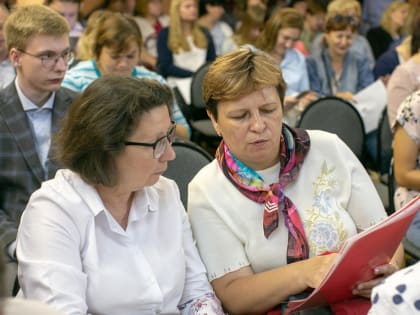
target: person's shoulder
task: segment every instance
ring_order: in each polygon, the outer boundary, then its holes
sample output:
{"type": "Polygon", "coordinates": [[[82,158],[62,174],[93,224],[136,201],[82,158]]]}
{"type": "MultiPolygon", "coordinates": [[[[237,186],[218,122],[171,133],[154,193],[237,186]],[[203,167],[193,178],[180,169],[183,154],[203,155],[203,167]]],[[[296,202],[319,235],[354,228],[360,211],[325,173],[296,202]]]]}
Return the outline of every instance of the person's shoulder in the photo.
{"type": "Polygon", "coordinates": [[[218,24],[221,29],[222,29],[223,33],[227,35],[227,36],[231,36],[233,35],[233,31],[230,25],[223,21],[219,21],[218,24]]]}
{"type": "Polygon", "coordinates": [[[162,15],[158,18],[159,20],[159,22],[163,25],[161,26],[167,27],[169,25],[170,19],[168,15],[162,15]]]}
{"type": "Polygon", "coordinates": [[[366,36],[374,38],[375,36],[379,36],[384,34],[388,32],[380,26],[375,27],[371,28],[367,31],[367,32],[366,36]]]}
{"type": "Polygon", "coordinates": [[[307,131],[309,135],[311,144],[311,148],[312,148],[314,144],[314,147],[320,146],[324,147],[325,146],[323,145],[328,146],[334,143],[338,143],[339,142],[339,138],[336,134],[325,131],[319,130],[307,130],[307,131]]]}
{"type": "Polygon", "coordinates": [[[213,180],[221,173],[220,170],[218,163],[216,159],[215,159],[200,169],[191,181],[191,183],[199,183],[205,181],[213,180]]]}
{"type": "Polygon", "coordinates": [[[169,26],[165,26],[167,27],[163,27],[159,33],[159,37],[167,37],[169,33],[169,26]]]}
{"type": "Polygon", "coordinates": [[[7,298],[3,300],[3,315],[19,315],[23,314],[40,315],[65,315],[61,312],[48,305],[42,303],[38,301],[22,299],[18,298],[7,298]]]}
{"type": "Polygon", "coordinates": [[[57,93],[61,93],[64,96],[73,100],[75,98],[79,95],[79,93],[66,87],[62,86],[57,92],[57,93]]]}
{"type": "Polygon", "coordinates": [[[0,104],[4,102],[7,102],[10,96],[16,95],[17,97],[17,91],[15,85],[15,80],[14,80],[6,86],[4,88],[0,89],[0,104]]]}
{"type": "Polygon", "coordinates": [[[147,69],[143,66],[135,66],[134,71],[134,77],[139,78],[146,78],[155,80],[166,84],[166,81],[162,76],[155,72],[147,69]]]}

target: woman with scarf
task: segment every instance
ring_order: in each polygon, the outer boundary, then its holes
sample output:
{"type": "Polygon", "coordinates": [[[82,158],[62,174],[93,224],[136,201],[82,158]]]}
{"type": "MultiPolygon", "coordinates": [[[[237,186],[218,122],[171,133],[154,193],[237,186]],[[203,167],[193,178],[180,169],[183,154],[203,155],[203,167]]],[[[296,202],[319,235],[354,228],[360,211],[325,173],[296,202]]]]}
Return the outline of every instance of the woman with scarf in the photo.
{"type": "MultiPolygon", "coordinates": [[[[198,173],[189,186],[189,198],[188,211],[200,254],[207,268],[209,279],[228,313],[232,314],[255,313],[266,313],[286,303],[290,298],[318,286],[336,259],[337,253],[325,254],[338,251],[345,240],[386,217],[386,212],[368,175],[358,160],[337,136],[321,131],[309,131],[291,128],[282,122],[284,96],[286,87],[278,64],[266,54],[250,47],[244,47],[220,57],[212,64],[203,82],[203,91],[208,113],[215,129],[223,138],[217,150],[216,159],[198,173]]],[[[372,288],[385,277],[397,270],[403,262],[401,246],[390,262],[375,269],[376,279],[358,285],[353,291],[356,296],[369,297],[372,288]]],[[[310,314],[328,314],[331,310],[327,307],[317,311],[310,310],[310,314]]]]}

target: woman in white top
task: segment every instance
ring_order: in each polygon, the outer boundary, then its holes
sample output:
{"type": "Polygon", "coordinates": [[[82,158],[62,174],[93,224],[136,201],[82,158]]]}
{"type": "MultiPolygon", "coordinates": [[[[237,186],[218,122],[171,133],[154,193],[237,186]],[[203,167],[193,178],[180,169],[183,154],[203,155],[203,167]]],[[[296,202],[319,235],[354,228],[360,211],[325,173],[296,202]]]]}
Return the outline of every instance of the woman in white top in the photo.
{"type": "Polygon", "coordinates": [[[138,314],[223,314],[218,301],[214,295],[206,277],[206,272],[193,241],[189,223],[179,195],[179,190],[174,182],[161,176],[166,170],[168,162],[176,157],[171,145],[175,134],[176,125],[171,121],[170,112],[173,101],[170,88],[154,80],[109,74],[94,81],[72,106],[57,139],[57,157],[66,169],[59,171],[54,179],[45,183],[32,196],[23,215],[17,238],[18,275],[23,297],[47,302],[68,315],[73,314],[131,315],[138,314]]]}
{"type": "MultiPolygon", "coordinates": [[[[309,131],[287,127],[282,121],[285,86],[278,64],[263,52],[242,48],[219,57],[210,67],[203,83],[204,98],[214,129],[224,138],[217,150],[216,159],[200,171],[189,185],[188,211],[201,256],[206,266],[212,285],[227,311],[233,314],[254,313],[259,314],[266,313],[287,301],[291,297],[318,286],[335,260],[337,254],[321,255],[327,251],[332,252],[339,250],[345,240],[386,217],[383,205],[366,171],[348,147],[335,135],[320,131],[309,131]]],[[[384,277],[395,271],[404,262],[401,247],[389,263],[375,268],[376,279],[359,284],[353,288],[353,295],[369,297],[372,288],[384,277]]],[[[313,309],[307,314],[319,314],[313,309]]]]}

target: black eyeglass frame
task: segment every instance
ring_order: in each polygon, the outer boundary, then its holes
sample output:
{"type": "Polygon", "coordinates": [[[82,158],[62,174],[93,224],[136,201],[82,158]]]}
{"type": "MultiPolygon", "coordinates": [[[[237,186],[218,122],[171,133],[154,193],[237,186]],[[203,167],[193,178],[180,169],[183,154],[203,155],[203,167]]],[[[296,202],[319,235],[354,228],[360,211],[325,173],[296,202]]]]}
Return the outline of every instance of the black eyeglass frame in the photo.
{"type": "Polygon", "coordinates": [[[58,62],[61,57],[67,66],[69,65],[73,62],[75,55],[71,50],[65,52],[60,54],[54,54],[56,55],[50,57],[45,54],[42,54],[38,55],[30,53],[22,49],[17,49],[18,51],[22,53],[38,59],[40,60],[43,66],[50,68],[54,67],[58,62]],[[51,61],[54,63],[50,65],[46,64],[47,63],[51,61]]]}
{"type": "Polygon", "coordinates": [[[330,19],[336,23],[341,23],[345,22],[349,24],[350,25],[356,25],[356,19],[354,17],[347,15],[346,15],[339,14],[335,15],[330,19]]]}
{"type": "Polygon", "coordinates": [[[171,125],[166,135],[158,139],[153,143],[136,142],[132,141],[124,141],[124,145],[129,146],[136,146],[149,147],[153,148],[153,157],[154,159],[158,159],[162,156],[166,149],[166,143],[168,142],[171,146],[175,138],[176,130],[176,125],[177,125],[175,121],[171,121],[171,125]],[[156,147],[164,140],[166,140],[162,152],[160,152],[157,156],[156,151],[156,147]]]}

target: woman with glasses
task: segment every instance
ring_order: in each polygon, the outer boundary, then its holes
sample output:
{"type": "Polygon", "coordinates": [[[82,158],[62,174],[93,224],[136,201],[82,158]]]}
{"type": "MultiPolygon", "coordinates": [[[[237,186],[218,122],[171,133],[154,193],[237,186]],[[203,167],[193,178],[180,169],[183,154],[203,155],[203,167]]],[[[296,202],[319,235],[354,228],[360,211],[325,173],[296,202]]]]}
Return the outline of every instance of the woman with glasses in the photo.
{"type": "MultiPolygon", "coordinates": [[[[334,0],[329,2],[327,9],[327,16],[338,15],[349,16],[353,18],[356,25],[356,31],[359,27],[362,13],[360,1],[356,0],[334,0]]],[[[368,41],[367,41],[366,37],[362,35],[355,31],[354,36],[350,50],[357,52],[361,55],[366,57],[369,61],[369,65],[373,68],[375,61],[373,53],[368,41]]],[[[319,34],[319,35],[315,37],[312,43],[310,54],[315,55],[319,55],[323,47],[323,34],[319,34]]]]}
{"type": "Polygon", "coordinates": [[[19,280],[24,298],[44,301],[67,314],[209,314],[224,314],[206,278],[206,272],[195,246],[186,214],[175,183],[161,176],[167,168],[167,163],[176,157],[171,145],[175,135],[176,125],[171,121],[172,93],[169,87],[154,80],[111,74],[100,78],[91,84],[73,104],[56,139],[56,156],[65,168],[33,194],[25,210],[18,235],[19,280]]]}
{"type": "MultiPolygon", "coordinates": [[[[81,61],[66,72],[62,85],[76,92],[81,92],[96,79],[106,74],[113,73],[131,75],[137,78],[149,78],[154,79],[160,82],[166,81],[158,74],[138,65],[142,48],[142,35],[136,22],[131,18],[115,12],[108,12],[97,17],[97,22],[92,25],[93,29],[87,29],[93,34],[86,38],[91,40],[91,44],[88,48],[94,57],[93,59],[81,61]]],[[[184,138],[189,138],[190,134],[190,129],[188,124],[177,104],[174,104],[174,119],[179,125],[177,129],[177,136],[184,138]]]]}
{"type": "Polygon", "coordinates": [[[258,48],[266,52],[275,59],[282,71],[283,76],[287,86],[285,100],[286,121],[293,125],[292,117],[287,117],[288,110],[297,105],[304,107],[317,97],[315,93],[309,92],[310,88],[304,55],[294,48],[294,44],[300,39],[304,21],[302,16],[296,9],[288,8],[283,8],[275,12],[266,23],[260,37],[258,39],[256,45],[258,48]],[[299,94],[303,92],[307,94],[299,94]]]}
{"type": "Polygon", "coordinates": [[[373,74],[367,58],[350,49],[353,40],[357,25],[355,21],[350,15],[327,15],[324,33],[322,49],[319,54],[313,55],[307,58],[307,64],[311,89],[315,91],[322,96],[334,95],[350,101],[353,100],[354,94],[371,84],[374,80],[373,74]]]}

